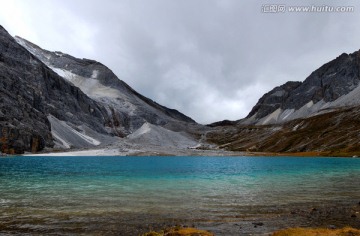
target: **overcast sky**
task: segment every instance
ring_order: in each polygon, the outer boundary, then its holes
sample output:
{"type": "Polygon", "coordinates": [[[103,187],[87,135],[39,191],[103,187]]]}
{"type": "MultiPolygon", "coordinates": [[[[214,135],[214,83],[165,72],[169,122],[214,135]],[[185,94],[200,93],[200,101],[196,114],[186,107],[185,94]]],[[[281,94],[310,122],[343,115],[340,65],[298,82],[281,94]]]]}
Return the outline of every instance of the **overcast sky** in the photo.
{"type": "Polygon", "coordinates": [[[168,107],[176,109],[191,117],[201,124],[227,119],[234,120],[245,117],[263,94],[287,81],[302,81],[315,69],[344,52],[351,53],[360,49],[360,1],[332,0],[323,1],[271,0],[0,0],[0,24],[4,26],[12,36],[19,35],[48,50],[65,52],[76,57],[94,59],[106,65],[120,78],[142,94],[168,107]],[[283,4],[287,6],[302,5],[355,6],[354,13],[294,13],[287,10],[282,13],[262,13],[262,7],[266,4],[283,4]]]}

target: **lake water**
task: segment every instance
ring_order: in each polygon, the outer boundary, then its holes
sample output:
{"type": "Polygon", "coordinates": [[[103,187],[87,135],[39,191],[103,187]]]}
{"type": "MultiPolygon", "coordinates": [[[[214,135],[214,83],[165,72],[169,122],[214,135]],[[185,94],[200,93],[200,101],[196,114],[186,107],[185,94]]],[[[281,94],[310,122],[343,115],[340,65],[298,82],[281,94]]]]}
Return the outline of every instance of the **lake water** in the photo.
{"type": "Polygon", "coordinates": [[[227,230],[221,228],[222,222],[228,222],[232,219],[244,219],[276,210],[285,209],[293,205],[321,202],[351,201],[360,197],[360,159],[348,158],[306,158],[284,157],[14,157],[0,159],[0,233],[65,234],[137,235],[147,227],[158,224],[169,224],[183,222],[193,222],[199,225],[208,225],[220,235],[227,230]]]}

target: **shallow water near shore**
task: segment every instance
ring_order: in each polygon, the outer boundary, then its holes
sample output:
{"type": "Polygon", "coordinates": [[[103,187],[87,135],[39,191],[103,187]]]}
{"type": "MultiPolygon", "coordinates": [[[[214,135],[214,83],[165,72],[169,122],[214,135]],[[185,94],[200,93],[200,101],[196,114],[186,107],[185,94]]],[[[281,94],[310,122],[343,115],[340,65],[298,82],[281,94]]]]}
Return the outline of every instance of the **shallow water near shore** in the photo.
{"type": "MultiPolygon", "coordinates": [[[[219,235],[235,234],[236,222],[271,217],[282,213],[294,206],[304,206],[312,204],[360,201],[360,159],[350,158],[310,158],[288,157],[101,157],[22,157],[0,158],[0,233],[59,234],[82,234],[137,235],[148,228],[175,223],[193,223],[201,227],[211,229],[219,235]]],[[[271,228],[257,227],[254,233],[264,233],[271,228]]]]}

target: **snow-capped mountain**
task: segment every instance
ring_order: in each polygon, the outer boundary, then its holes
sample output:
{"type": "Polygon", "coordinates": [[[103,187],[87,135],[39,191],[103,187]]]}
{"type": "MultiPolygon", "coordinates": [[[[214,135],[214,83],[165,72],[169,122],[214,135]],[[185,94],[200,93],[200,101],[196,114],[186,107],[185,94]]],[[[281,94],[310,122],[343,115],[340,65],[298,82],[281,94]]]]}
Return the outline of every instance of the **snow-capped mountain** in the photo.
{"type": "Polygon", "coordinates": [[[239,123],[244,124],[257,124],[261,125],[268,124],[275,124],[282,123],[299,118],[306,118],[318,114],[335,110],[336,109],[360,104],[360,50],[351,54],[344,53],[335,59],[325,64],[315,71],[303,82],[288,82],[281,86],[275,88],[263,96],[254,107],[246,118],[239,123]]]}

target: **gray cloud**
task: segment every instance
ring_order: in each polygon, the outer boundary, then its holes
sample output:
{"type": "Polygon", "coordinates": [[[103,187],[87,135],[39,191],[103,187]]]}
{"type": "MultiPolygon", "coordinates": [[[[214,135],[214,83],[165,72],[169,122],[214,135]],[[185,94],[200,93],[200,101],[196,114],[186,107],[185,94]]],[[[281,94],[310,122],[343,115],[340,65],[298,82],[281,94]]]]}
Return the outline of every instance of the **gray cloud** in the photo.
{"type": "Polygon", "coordinates": [[[13,34],[22,36],[47,49],[61,51],[80,57],[96,59],[111,68],[119,77],[141,93],[166,106],[177,109],[201,123],[206,123],[226,119],[239,119],[245,116],[265,92],[289,80],[303,80],[315,69],[344,52],[350,53],[360,48],[360,33],[358,25],[360,14],[360,4],[356,1],[284,1],[289,5],[312,5],[355,6],[355,13],[284,13],[270,14],[261,13],[262,4],[277,3],[277,1],[197,0],[111,0],[103,1],[65,0],[61,1],[39,0],[28,1],[14,0],[0,0],[2,7],[0,11],[0,23],[13,34]]]}

